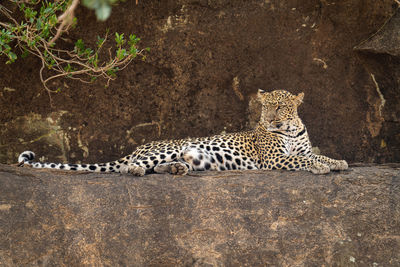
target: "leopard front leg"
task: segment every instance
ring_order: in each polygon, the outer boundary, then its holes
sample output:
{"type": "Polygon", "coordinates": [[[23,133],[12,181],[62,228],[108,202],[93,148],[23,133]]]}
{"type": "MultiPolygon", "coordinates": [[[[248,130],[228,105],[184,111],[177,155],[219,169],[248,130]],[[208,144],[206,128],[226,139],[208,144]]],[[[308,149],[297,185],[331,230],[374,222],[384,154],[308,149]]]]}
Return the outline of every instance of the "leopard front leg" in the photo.
{"type": "Polygon", "coordinates": [[[306,170],[311,172],[315,174],[326,174],[330,172],[330,167],[326,164],[319,162],[318,161],[304,156],[292,155],[276,155],[273,157],[267,158],[261,161],[260,166],[261,169],[274,169],[297,170],[306,170]]]}
{"type": "Polygon", "coordinates": [[[341,171],[343,170],[347,170],[348,168],[348,163],[344,160],[338,160],[332,159],[326,156],[313,154],[310,157],[310,158],[322,163],[328,165],[331,170],[341,171]]]}

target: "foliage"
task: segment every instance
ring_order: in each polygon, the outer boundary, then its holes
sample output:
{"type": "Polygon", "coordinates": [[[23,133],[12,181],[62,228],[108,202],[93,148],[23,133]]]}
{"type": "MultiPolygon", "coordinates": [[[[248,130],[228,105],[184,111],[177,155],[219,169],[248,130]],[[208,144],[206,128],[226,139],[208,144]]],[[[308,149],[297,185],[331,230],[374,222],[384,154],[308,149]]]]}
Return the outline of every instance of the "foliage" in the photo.
{"type": "Polygon", "coordinates": [[[111,5],[117,2],[119,0],[83,0],[82,4],[91,9],[94,9],[97,17],[98,19],[103,21],[107,19],[111,13],[111,5]]]}
{"type": "MultiPolygon", "coordinates": [[[[124,34],[115,33],[114,44],[108,44],[109,49],[105,52],[105,44],[109,38],[109,31],[102,37],[98,36],[94,47],[90,47],[81,39],[77,40],[72,50],[65,50],[57,48],[56,43],[60,36],[76,25],[77,20],[73,14],[80,0],[61,0],[47,1],[32,0],[28,1],[10,1],[17,6],[21,14],[14,14],[0,4],[0,14],[7,18],[7,22],[0,21],[0,54],[8,58],[6,64],[13,63],[19,55],[23,58],[29,54],[33,54],[41,59],[42,65],[40,72],[41,80],[48,93],[60,90],[49,89],[47,84],[51,80],[61,77],[66,77],[80,80],[84,82],[91,82],[100,77],[105,78],[108,84],[110,80],[114,79],[117,71],[127,66],[134,58],[139,57],[145,60],[145,51],[150,49],[138,49],[139,38],[132,34],[126,38],[124,34]],[[22,21],[16,20],[22,16],[22,21]]],[[[83,4],[95,10],[99,19],[104,20],[109,16],[111,9],[110,5],[117,0],[84,0],[83,4]]]]}

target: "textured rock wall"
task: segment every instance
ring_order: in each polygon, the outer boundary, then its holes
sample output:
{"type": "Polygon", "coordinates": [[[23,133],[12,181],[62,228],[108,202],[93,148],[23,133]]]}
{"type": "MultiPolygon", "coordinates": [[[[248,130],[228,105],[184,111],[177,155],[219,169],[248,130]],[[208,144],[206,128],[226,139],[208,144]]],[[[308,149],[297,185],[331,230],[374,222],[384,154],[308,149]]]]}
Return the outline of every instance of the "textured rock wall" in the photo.
{"type": "Polygon", "coordinates": [[[222,172],[205,172],[183,177],[176,177],[169,175],[151,175],[139,178],[115,174],[102,174],[64,173],[0,165],[0,266],[271,266],[400,266],[400,166],[353,167],[349,171],[318,176],[305,172],[272,171],[222,172]]]}
{"type": "Polygon", "coordinates": [[[71,46],[76,39],[83,36],[86,43],[94,43],[96,36],[104,34],[108,28],[113,32],[137,33],[151,50],[147,61],[134,63],[118,74],[118,79],[105,88],[101,82],[89,85],[67,80],[56,81],[52,86],[63,89],[53,97],[54,108],[50,107],[49,99],[39,80],[38,71],[41,62],[31,56],[12,65],[0,65],[0,162],[13,163],[21,151],[31,149],[48,161],[92,162],[112,160],[129,153],[138,145],[152,140],[208,135],[249,129],[257,119],[253,97],[258,87],[265,89],[283,88],[295,93],[305,91],[305,99],[299,111],[306,124],[314,144],[326,155],[351,161],[378,162],[400,162],[400,129],[399,80],[400,74],[398,49],[399,23],[398,16],[382,27],[398,8],[396,1],[345,0],[341,1],[298,0],[204,1],[183,0],[173,1],[132,1],[121,3],[113,9],[111,18],[105,23],[97,22],[91,11],[81,7],[77,13],[80,24],[65,41],[65,46],[71,46]],[[379,30],[380,34],[368,39],[379,30]]]}

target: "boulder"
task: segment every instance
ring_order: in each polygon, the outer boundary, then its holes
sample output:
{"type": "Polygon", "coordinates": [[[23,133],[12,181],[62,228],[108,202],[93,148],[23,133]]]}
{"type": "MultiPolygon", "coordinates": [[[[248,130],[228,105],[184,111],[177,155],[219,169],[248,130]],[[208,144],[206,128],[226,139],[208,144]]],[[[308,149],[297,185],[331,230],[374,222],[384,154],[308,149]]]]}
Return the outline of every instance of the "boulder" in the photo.
{"type": "Polygon", "coordinates": [[[51,171],[0,165],[0,266],[343,266],[400,266],[400,164],[371,166],[352,166],[349,171],[317,176],[307,172],[269,171],[238,171],[193,173],[187,176],[151,175],[138,178],[126,175],[51,171]]]}
{"type": "MultiPolygon", "coordinates": [[[[78,20],[77,26],[57,41],[58,49],[70,49],[79,38],[93,49],[98,37],[109,33],[110,47],[114,42],[115,32],[129,34],[133,33],[141,38],[140,48],[150,47],[146,61],[137,60],[117,73],[117,78],[106,86],[106,81],[98,78],[92,85],[69,79],[55,79],[47,86],[60,92],[49,97],[40,80],[39,71],[43,62],[34,56],[23,58],[18,53],[18,60],[12,64],[5,64],[8,58],[0,56],[0,163],[13,164],[21,151],[30,150],[43,157],[43,161],[79,163],[107,162],[129,154],[139,145],[152,141],[207,136],[228,132],[249,131],[258,119],[255,97],[258,87],[267,90],[284,89],[294,94],[305,92],[304,102],[298,111],[307,128],[312,142],[325,155],[353,162],[372,162],[379,163],[400,162],[400,74],[399,39],[400,25],[398,0],[343,0],[339,1],[305,0],[220,0],[216,1],[196,0],[142,0],[138,1],[120,1],[112,10],[110,18],[104,22],[99,22],[92,11],[81,5],[75,12],[78,20]]],[[[19,7],[10,1],[2,1],[2,5],[16,15],[19,7]]],[[[106,43],[103,51],[109,51],[106,43]]]]}
{"type": "Polygon", "coordinates": [[[379,54],[386,54],[398,57],[400,56],[400,11],[398,10],[382,27],[379,31],[363,42],[359,45],[355,47],[355,50],[379,54]]]}

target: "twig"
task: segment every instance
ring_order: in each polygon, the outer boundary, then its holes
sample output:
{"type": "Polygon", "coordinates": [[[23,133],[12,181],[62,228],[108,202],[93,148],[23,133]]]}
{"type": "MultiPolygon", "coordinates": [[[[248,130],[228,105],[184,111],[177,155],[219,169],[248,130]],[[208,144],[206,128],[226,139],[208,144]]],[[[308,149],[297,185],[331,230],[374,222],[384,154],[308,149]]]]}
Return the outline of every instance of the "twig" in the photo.
{"type": "Polygon", "coordinates": [[[58,17],[58,22],[61,22],[61,24],[58,28],[56,34],[51,40],[49,43],[50,46],[60,37],[63,32],[67,31],[71,24],[74,17],[74,12],[76,8],[79,3],[79,0],[73,0],[71,4],[65,12],[58,17]]]}

